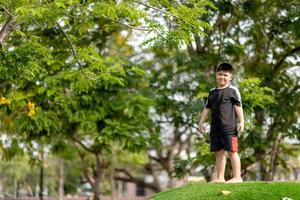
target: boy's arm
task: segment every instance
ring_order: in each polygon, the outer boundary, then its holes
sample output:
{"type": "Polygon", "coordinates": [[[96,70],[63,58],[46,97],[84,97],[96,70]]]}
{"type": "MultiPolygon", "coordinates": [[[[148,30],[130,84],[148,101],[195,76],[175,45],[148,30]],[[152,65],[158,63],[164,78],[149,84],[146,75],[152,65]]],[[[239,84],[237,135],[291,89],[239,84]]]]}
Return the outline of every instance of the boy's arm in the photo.
{"type": "Polygon", "coordinates": [[[201,133],[205,133],[205,128],[204,123],[207,119],[211,109],[209,108],[205,108],[201,114],[201,115],[198,126],[199,126],[199,129],[201,133]]]}
{"type": "Polygon", "coordinates": [[[244,117],[243,110],[241,106],[234,105],[234,108],[238,118],[239,122],[238,129],[237,131],[239,132],[243,132],[244,130],[244,117]]]}

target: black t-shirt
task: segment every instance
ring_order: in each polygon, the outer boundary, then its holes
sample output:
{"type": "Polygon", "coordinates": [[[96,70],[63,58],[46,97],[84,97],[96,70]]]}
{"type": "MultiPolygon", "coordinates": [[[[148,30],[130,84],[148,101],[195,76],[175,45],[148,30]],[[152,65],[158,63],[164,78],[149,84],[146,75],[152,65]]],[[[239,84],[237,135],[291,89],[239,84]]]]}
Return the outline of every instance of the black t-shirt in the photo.
{"type": "Polygon", "coordinates": [[[234,105],[242,106],[241,98],[239,90],[235,86],[229,85],[228,87],[221,89],[213,88],[215,89],[210,90],[208,99],[206,104],[206,108],[211,108],[211,128],[210,132],[211,136],[227,135],[232,134],[237,134],[237,117],[235,112],[234,105]]]}

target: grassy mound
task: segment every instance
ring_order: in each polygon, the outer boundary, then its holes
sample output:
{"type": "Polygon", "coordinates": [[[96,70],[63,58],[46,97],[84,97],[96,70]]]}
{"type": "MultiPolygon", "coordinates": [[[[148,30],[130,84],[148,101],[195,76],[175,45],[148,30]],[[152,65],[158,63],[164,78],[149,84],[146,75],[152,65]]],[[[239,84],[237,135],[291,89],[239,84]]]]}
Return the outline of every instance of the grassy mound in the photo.
{"type": "Polygon", "coordinates": [[[300,200],[300,182],[245,182],[243,183],[232,184],[216,183],[190,183],[184,186],[177,188],[175,188],[156,194],[149,199],[153,200],[222,200],[275,200],[290,200],[288,199],[296,200],[300,200]]]}

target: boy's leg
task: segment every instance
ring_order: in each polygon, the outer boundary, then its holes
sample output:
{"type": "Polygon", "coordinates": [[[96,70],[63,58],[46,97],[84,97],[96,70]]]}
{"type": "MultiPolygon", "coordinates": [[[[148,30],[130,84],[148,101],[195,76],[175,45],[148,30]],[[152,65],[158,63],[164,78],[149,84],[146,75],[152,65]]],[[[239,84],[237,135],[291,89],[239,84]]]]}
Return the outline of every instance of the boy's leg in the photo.
{"type": "Polygon", "coordinates": [[[228,183],[234,183],[243,182],[243,181],[241,177],[241,165],[239,156],[237,152],[228,152],[229,154],[230,159],[233,172],[233,178],[225,182],[228,183]]]}
{"type": "Polygon", "coordinates": [[[228,183],[242,182],[241,173],[241,165],[239,156],[237,152],[238,152],[238,137],[235,135],[227,135],[221,138],[221,140],[222,144],[224,148],[228,153],[230,158],[233,174],[233,178],[225,182],[228,183]]]}
{"type": "Polygon", "coordinates": [[[224,176],[226,163],[226,154],[225,150],[221,149],[221,150],[215,152],[216,158],[216,175],[217,175],[216,179],[211,182],[225,182],[224,176]]]}
{"type": "Polygon", "coordinates": [[[211,151],[215,153],[216,163],[215,161],[216,175],[218,175],[214,178],[213,178],[212,182],[225,182],[224,175],[225,168],[226,162],[226,153],[224,149],[222,148],[222,144],[220,138],[221,137],[212,137],[211,135],[210,139],[210,143],[211,151]]]}

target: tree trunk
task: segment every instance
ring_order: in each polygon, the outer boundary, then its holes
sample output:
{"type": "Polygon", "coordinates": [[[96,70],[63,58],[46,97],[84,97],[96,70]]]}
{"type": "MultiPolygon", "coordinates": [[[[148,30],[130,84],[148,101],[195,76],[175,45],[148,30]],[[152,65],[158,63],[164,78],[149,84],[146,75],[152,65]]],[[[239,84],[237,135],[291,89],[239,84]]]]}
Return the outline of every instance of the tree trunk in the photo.
{"type": "Polygon", "coordinates": [[[39,196],[39,185],[37,181],[35,184],[35,193],[34,194],[36,195],[34,195],[37,199],[39,196]]]}
{"type": "Polygon", "coordinates": [[[44,184],[44,170],[43,163],[40,168],[40,186],[39,190],[40,188],[39,195],[39,199],[42,200],[43,200],[43,196],[44,184]]]}
{"type": "Polygon", "coordinates": [[[273,143],[271,154],[270,163],[269,169],[267,175],[267,180],[269,181],[273,181],[274,179],[275,174],[276,170],[276,160],[278,153],[279,146],[281,141],[281,134],[280,132],[273,143]]]}
{"type": "Polygon", "coordinates": [[[95,155],[96,164],[94,172],[94,176],[93,193],[93,200],[100,200],[100,183],[102,172],[102,168],[100,158],[100,156],[97,152],[95,155]]]}
{"type": "Polygon", "coordinates": [[[26,189],[26,190],[29,196],[33,196],[33,192],[31,187],[27,182],[26,189]]]}
{"type": "Polygon", "coordinates": [[[153,179],[153,183],[156,187],[154,188],[157,188],[156,192],[159,192],[163,190],[161,183],[159,179],[159,176],[157,171],[153,169],[155,168],[153,166],[150,160],[150,163],[149,163],[144,166],[146,171],[150,172],[148,173],[152,175],[153,179]]]}
{"type": "Polygon", "coordinates": [[[114,168],[112,168],[110,174],[110,178],[111,192],[111,198],[112,200],[116,200],[117,196],[116,187],[115,188],[116,184],[115,180],[114,175],[115,177],[114,172],[114,168]]]}
{"type": "Polygon", "coordinates": [[[265,167],[263,163],[263,161],[258,162],[261,164],[259,164],[260,178],[261,180],[266,181],[267,179],[267,172],[265,167]]]}
{"type": "Polygon", "coordinates": [[[4,185],[3,181],[4,177],[3,178],[4,172],[3,174],[3,169],[1,170],[2,172],[0,174],[0,194],[3,195],[4,189],[4,185]]]}
{"type": "Polygon", "coordinates": [[[64,194],[64,161],[65,160],[61,159],[59,161],[59,181],[58,194],[58,198],[59,200],[63,200],[64,194]]]}
{"type": "Polygon", "coordinates": [[[110,172],[110,177],[111,193],[111,198],[112,200],[116,200],[117,196],[116,188],[115,175],[115,160],[114,149],[112,149],[111,163],[110,172]]]}
{"type": "Polygon", "coordinates": [[[14,196],[13,194],[14,198],[16,198],[18,197],[18,181],[15,175],[13,179],[14,181],[14,196]]]}

